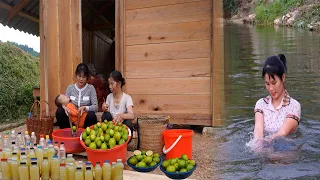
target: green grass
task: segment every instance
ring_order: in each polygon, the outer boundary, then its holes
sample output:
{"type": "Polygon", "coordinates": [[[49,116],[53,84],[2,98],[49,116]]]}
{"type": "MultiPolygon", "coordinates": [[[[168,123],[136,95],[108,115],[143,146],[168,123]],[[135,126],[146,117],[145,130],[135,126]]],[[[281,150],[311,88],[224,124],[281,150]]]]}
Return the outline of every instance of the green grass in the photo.
{"type": "Polygon", "coordinates": [[[273,3],[267,3],[267,1],[265,0],[259,0],[255,9],[256,17],[256,23],[259,24],[267,25],[271,25],[275,19],[285,14],[290,11],[293,7],[297,7],[303,4],[303,0],[274,0],[273,3]]]}
{"type": "Polygon", "coordinates": [[[40,62],[38,57],[31,56],[20,49],[8,43],[0,43],[0,113],[1,117],[0,119],[0,123],[9,121],[14,122],[22,116],[26,117],[30,107],[31,107],[33,100],[32,94],[32,90],[34,86],[39,86],[40,82],[40,62]]]}

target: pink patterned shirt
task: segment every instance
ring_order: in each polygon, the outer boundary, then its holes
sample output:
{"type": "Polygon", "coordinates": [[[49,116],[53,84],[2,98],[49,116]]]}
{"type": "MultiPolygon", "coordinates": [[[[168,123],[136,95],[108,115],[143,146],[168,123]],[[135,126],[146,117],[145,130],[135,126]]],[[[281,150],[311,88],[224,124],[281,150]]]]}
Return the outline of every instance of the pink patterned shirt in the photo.
{"type": "Polygon", "coordinates": [[[265,98],[262,98],[258,100],[256,104],[254,109],[254,113],[258,112],[263,114],[264,118],[264,131],[269,134],[270,133],[275,133],[280,129],[283,124],[285,119],[287,118],[291,118],[297,121],[299,125],[301,114],[301,107],[299,102],[289,96],[289,95],[286,90],[285,95],[285,96],[284,96],[280,104],[277,108],[274,108],[272,104],[272,99],[270,95],[265,98]]]}

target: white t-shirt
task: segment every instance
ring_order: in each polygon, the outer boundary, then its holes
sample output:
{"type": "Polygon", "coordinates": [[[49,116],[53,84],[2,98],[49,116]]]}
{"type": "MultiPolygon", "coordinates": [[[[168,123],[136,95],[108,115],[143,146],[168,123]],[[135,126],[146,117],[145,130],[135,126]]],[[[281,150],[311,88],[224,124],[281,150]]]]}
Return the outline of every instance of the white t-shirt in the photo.
{"type": "Polygon", "coordinates": [[[122,97],[119,104],[117,105],[114,104],[114,100],[113,95],[111,92],[107,97],[106,102],[109,106],[109,111],[111,114],[113,118],[118,114],[128,113],[126,112],[128,112],[127,108],[130,106],[134,106],[133,103],[131,96],[125,93],[123,93],[122,97]]]}

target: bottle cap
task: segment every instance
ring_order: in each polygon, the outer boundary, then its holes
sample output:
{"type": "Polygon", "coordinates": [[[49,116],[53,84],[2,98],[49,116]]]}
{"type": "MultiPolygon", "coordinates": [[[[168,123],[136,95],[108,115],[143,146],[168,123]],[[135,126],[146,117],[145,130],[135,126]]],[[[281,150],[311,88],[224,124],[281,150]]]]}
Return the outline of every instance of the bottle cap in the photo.
{"type": "Polygon", "coordinates": [[[21,132],[18,132],[18,134],[21,134],[21,132]]]}
{"type": "Polygon", "coordinates": [[[67,158],[68,157],[72,158],[73,156],[73,154],[67,154],[67,158]]]}
{"type": "Polygon", "coordinates": [[[53,155],[53,158],[57,158],[59,157],[55,155],[54,157],[53,155]]]}
{"type": "Polygon", "coordinates": [[[26,162],[20,162],[20,165],[26,165],[26,162]]]}
{"type": "Polygon", "coordinates": [[[60,145],[64,145],[64,142],[60,142],[60,145]]]}
{"type": "Polygon", "coordinates": [[[2,157],[1,162],[3,162],[7,161],[7,158],[3,158],[2,157]]]}
{"type": "Polygon", "coordinates": [[[27,145],[30,145],[30,142],[28,140],[27,145]]]}
{"type": "Polygon", "coordinates": [[[61,167],[65,167],[66,164],[65,163],[61,163],[60,166],[61,167]]]}
{"type": "Polygon", "coordinates": [[[122,159],[117,159],[117,162],[121,162],[120,161],[122,162],[122,159]]]}
{"type": "Polygon", "coordinates": [[[31,162],[31,165],[36,165],[37,163],[38,162],[35,161],[31,162]]]}
{"type": "Polygon", "coordinates": [[[49,139],[49,135],[46,135],[46,138],[49,139]]]}
{"type": "Polygon", "coordinates": [[[35,135],[35,132],[32,132],[31,135],[35,135]]]}
{"type": "Polygon", "coordinates": [[[40,138],[44,138],[44,135],[42,134],[41,133],[40,138]]]}
{"type": "Polygon", "coordinates": [[[38,149],[42,149],[42,146],[38,146],[38,149]]]}
{"type": "Polygon", "coordinates": [[[28,135],[28,131],[25,131],[25,134],[28,135]]]}
{"type": "Polygon", "coordinates": [[[109,160],[105,160],[105,163],[110,163],[110,161],[109,160]]]}
{"type": "Polygon", "coordinates": [[[91,170],[91,167],[86,167],[86,170],[91,170]]]}
{"type": "Polygon", "coordinates": [[[85,163],[87,164],[85,165],[91,165],[91,162],[89,161],[85,163]]]}
{"type": "Polygon", "coordinates": [[[44,158],[43,156],[43,159],[47,159],[49,158],[45,156],[44,158]]]}
{"type": "Polygon", "coordinates": [[[37,158],[31,158],[31,161],[37,161],[37,158]]]}
{"type": "Polygon", "coordinates": [[[26,154],[25,153],[25,152],[21,152],[21,156],[26,154]]]}

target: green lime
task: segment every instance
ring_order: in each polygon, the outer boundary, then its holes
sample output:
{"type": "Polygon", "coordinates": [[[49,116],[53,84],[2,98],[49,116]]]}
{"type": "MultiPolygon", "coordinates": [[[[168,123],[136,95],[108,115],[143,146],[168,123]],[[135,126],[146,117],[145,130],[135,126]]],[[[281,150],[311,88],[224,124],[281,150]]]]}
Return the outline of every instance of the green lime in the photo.
{"type": "Polygon", "coordinates": [[[113,130],[116,132],[120,131],[119,130],[119,127],[117,126],[115,126],[113,130]]]}
{"type": "Polygon", "coordinates": [[[155,153],[154,152],[153,157],[159,157],[161,156],[157,153],[155,153]]]}
{"type": "Polygon", "coordinates": [[[85,144],[88,148],[91,143],[91,140],[89,139],[85,139],[85,144]]]}
{"type": "Polygon", "coordinates": [[[128,134],[123,134],[122,137],[123,140],[126,141],[128,140],[128,134]]]}
{"type": "Polygon", "coordinates": [[[90,135],[96,135],[97,134],[94,130],[90,130],[90,135]]]}
{"type": "Polygon", "coordinates": [[[188,161],[188,156],[186,154],[182,154],[181,159],[185,159],[183,160],[188,161]]]}
{"type": "Polygon", "coordinates": [[[84,142],[87,137],[87,133],[85,132],[84,132],[82,134],[82,139],[84,142]]]}
{"type": "Polygon", "coordinates": [[[141,151],[140,150],[136,150],[132,153],[134,153],[134,155],[141,155],[141,151]]]}
{"type": "Polygon", "coordinates": [[[90,139],[93,143],[95,141],[96,137],[95,135],[90,135],[90,139]]]}
{"type": "Polygon", "coordinates": [[[158,162],[154,162],[154,161],[150,163],[150,167],[152,167],[158,164],[156,163],[158,162]]]}
{"type": "Polygon", "coordinates": [[[144,158],[144,162],[147,164],[149,164],[153,161],[152,157],[148,156],[144,158]]]}
{"type": "Polygon", "coordinates": [[[136,164],[136,167],[144,168],[147,167],[146,163],[144,162],[140,162],[136,164]]]}
{"type": "Polygon", "coordinates": [[[174,166],[173,165],[169,165],[166,169],[167,172],[175,172],[176,170],[174,166]]]}
{"type": "Polygon", "coordinates": [[[72,128],[75,133],[76,130],[76,126],[73,126],[72,128]]]}
{"type": "Polygon", "coordinates": [[[98,126],[96,125],[94,125],[94,130],[98,130],[98,126]]]}
{"type": "Polygon", "coordinates": [[[170,165],[175,165],[173,164],[177,163],[177,160],[178,159],[174,158],[170,160],[170,165]]]}
{"type": "Polygon", "coordinates": [[[99,150],[102,144],[102,142],[100,140],[96,142],[97,147],[99,150]]]}
{"type": "Polygon", "coordinates": [[[182,169],[186,167],[186,161],[185,160],[181,160],[178,162],[179,168],[180,169],[182,169]]]}
{"type": "Polygon", "coordinates": [[[119,132],[115,132],[115,133],[113,137],[117,142],[121,139],[121,136],[119,132]]]}
{"type": "Polygon", "coordinates": [[[96,144],[99,140],[100,141],[100,136],[95,138],[95,142],[96,144]]]}
{"type": "Polygon", "coordinates": [[[92,142],[91,142],[89,146],[90,149],[96,149],[96,143],[92,142]]]}
{"type": "Polygon", "coordinates": [[[106,124],[102,124],[101,129],[105,132],[107,129],[107,125],[106,124]]]}
{"type": "Polygon", "coordinates": [[[117,145],[109,145],[109,149],[111,149],[117,145]]]}
{"type": "Polygon", "coordinates": [[[108,143],[110,147],[112,146],[113,148],[116,144],[116,142],[114,138],[110,138],[109,142],[108,143]]]}
{"type": "Polygon", "coordinates": [[[160,157],[153,157],[153,161],[157,163],[161,162],[160,161],[160,157]]]}
{"type": "Polygon", "coordinates": [[[131,156],[133,157],[130,157],[128,161],[130,164],[135,166],[138,162],[137,158],[135,156],[131,156]]]}
{"type": "Polygon", "coordinates": [[[101,145],[101,149],[104,150],[108,149],[107,148],[107,144],[106,143],[102,143],[101,145]]]}
{"type": "Polygon", "coordinates": [[[115,133],[114,130],[111,129],[109,133],[110,137],[113,137],[115,133]]]}
{"type": "Polygon", "coordinates": [[[145,149],[144,151],[143,149],[141,152],[142,155],[145,155],[146,153],[145,149]]]}
{"type": "Polygon", "coordinates": [[[140,162],[143,158],[143,156],[141,155],[136,155],[137,160],[140,162]]]}
{"type": "Polygon", "coordinates": [[[178,170],[180,169],[178,163],[175,163],[174,166],[176,171],[180,171],[178,170]]]}
{"type": "Polygon", "coordinates": [[[126,142],[122,139],[120,139],[118,143],[120,145],[125,143],[126,142]]]}
{"type": "Polygon", "coordinates": [[[162,167],[165,168],[166,168],[170,165],[170,161],[168,160],[164,160],[162,163],[162,167]]]}
{"type": "Polygon", "coordinates": [[[106,120],[103,121],[105,122],[103,123],[108,124],[108,121],[106,120]]]}
{"type": "Polygon", "coordinates": [[[187,169],[183,168],[182,169],[181,168],[179,172],[187,172],[187,169]]]}
{"type": "Polygon", "coordinates": [[[102,134],[100,137],[101,142],[104,142],[104,136],[102,134]]]}
{"type": "Polygon", "coordinates": [[[194,167],[192,164],[188,164],[186,168],[188,172],[189,171],[192,170],[194,167]]]}
{"type": "Polygon", "coordinates": [[[195,166],[196,163],[195,160],[189,160],[191,161],[187,164],[190,164],[194,166],[195,166]]]}
{"type": "Polygon", "coordinates": [[[97,124],[98,129],[99,128],[101,127],[101,123],[99,121],[97,124]]]}
{"type": "Polygon", "coordinates": [[[104,137],[104,141],[108,143],[110,139],[110,135],[109,134],[105,134],[104,137]]]}
{"type": "Polygon", "coordinates": [[[149,150],[146,152],[147,157],[148,156],[152,156],[153,155],[153,151],[149,150]]]}
{"type": "Polygon", "coordinates": [[[88,135],[90,135],[91,130],[88,126],[86,129],[87,136],[88,135]]]}

